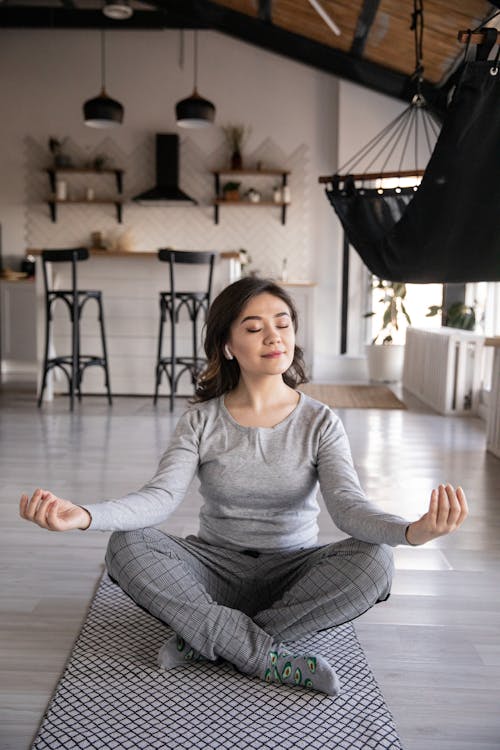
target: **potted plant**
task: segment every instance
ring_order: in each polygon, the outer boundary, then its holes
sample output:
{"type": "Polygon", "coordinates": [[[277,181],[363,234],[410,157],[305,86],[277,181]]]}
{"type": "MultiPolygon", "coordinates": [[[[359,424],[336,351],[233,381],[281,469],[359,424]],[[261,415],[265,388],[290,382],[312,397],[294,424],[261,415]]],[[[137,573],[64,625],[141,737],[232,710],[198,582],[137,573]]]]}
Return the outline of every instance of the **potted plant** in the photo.
{"type": "Polygon", "coordinates": [[[60,140],[54,137],[50,137],[48,143],[50,153],[52,154],[54,167],[56,168],[70,167],[72,164],[71,157],[63,152],[63,148],[66,138],[60,140]]]}
{"type": "MultiPolygon", "coordinates": [[[[411,320],[405,307],[404,302],[406,295],[406,285],[401,282],[392,282],[373,277],[372,287],[381,291],[379,303],[383,308],[382,324],[379,330],[366,350],[369,376],[371,381],[382,382],[396,382],[401,379],[404,361],[404,344],[395,344],[393,340],[393,334],[400,330],[400,326],[403,321],[411,326],[411,320]]],[[[365,319],[376,314],[374,310],[364,314],[365,319]]]]}
{"type": "MultiPolygon", "coordinates": [[[[474,331],[476,322],[475,307],[467,305],[463,302],[458,301],[454,303],[444,312],[443,319],[443,325],[464,330],[474,331]]],[[[425,317],[432,317],[443,311],[443,306],[432,305],[428,307],[429,311],[425,317]]]]}
{"type": "Polygon", "coordinates": [[[251,128],[243,125],[234,124],[230,124],[223,127],[223,129],[230,152],[230,164],[231,170],[240,170],[243,168],[242,149],[244,144],[251,132],[251,128]]]}
{"type": "Polygon", "coordinates": [[[223,195],[223,199],[227,201],[237,201],[240,199],[240,195],[239,190],[241,184],[242,183],[238,182],[231,181],[224,184],[222,188],[223,195]]]}

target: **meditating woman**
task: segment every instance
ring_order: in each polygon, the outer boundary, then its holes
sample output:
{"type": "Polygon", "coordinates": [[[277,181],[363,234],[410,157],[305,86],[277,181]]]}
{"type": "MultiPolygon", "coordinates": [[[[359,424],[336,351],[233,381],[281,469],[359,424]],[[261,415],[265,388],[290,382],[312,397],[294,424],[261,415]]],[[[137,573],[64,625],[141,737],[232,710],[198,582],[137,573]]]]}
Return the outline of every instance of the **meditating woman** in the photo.
{"type": "Polygon", "coordinates": [[[138,604],[176,632],[160,649],[159,664],[165,669],[200,660],[227,660],[243,673],[268,681],[303,687],[334,695],[340,690],[334,666],[316,652],[298,653],[282,643],[352,620],[389,596],[393,571],[392,545],[418,545],[459,528],[468,514],[464,492],[447,484],[432,490],[428,511],[415,523],[383,511],[369,501],[360,486],[341,421],[330,408],[296,390],[305,380],[301,350],[296,344],[297,312],[291,299],[282,287],[266,279],[244,278],[225,288],[212,304],[207,319],[205,347],[208,363],[198,382],[195,401],[182,416],[154,477],[137,492],[101,503],[76,505],[42,489],[21,497],[20,516],[50,530],[91,529],[112,531],[105,560],[110,577],[138,604]],[[203,501],[198,535],[179,539],[156,528],[177,508],[195,475],[200,478],[203,501]],[[322,546],[317,546],[318,484],[331,518],[350,538],[322,546]]]}

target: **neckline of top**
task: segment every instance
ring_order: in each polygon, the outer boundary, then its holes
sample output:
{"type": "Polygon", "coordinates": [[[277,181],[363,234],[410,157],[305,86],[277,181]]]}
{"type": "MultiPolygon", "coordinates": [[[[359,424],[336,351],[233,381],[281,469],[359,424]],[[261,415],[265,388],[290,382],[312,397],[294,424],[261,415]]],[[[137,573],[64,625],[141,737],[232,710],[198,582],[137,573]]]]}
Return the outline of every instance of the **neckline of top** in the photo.
{"type": "Polygon", "coordinates": [[[219,399],[222,411],[226,417],[234,426],[243,431],[273,431],[283,426],[296,415],[297,412],[303,403],[305,396],[304,392],[298,391],[299,397],[296,405],[286,417],[275,425],[270,427],[258,426],[246,426],[239,423],[231,414],[225,404],[225,397],[223,394],[219,399]]]}

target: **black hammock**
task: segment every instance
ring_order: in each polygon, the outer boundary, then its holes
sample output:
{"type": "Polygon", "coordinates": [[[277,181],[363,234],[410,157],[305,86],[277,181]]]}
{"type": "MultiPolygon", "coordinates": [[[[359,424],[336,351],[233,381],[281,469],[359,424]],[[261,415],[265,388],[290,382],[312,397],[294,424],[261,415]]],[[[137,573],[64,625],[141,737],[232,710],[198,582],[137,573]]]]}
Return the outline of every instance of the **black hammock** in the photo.
{"type": "Polygon", "coordinates": [[[500,280],[500,74],[498,62],[486,61],[465,62],[463,73],[455,91],[440,134],[418,190],[403,188],[397,191],[357,188],[353,179],[345,176],[342,188],[337,177],[333,175],[326,193],[342,224],[348,239],[371,272],[382,279],[418,283],[455,283],[500,280]]]}

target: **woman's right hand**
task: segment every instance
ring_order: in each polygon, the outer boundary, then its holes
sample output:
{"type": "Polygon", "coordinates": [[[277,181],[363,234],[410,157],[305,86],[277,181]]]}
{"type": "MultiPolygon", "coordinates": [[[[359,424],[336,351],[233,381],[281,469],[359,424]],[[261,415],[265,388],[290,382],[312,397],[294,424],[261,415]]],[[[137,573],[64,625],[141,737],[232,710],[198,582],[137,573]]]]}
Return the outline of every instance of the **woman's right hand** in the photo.
{"type": "Polygon", "coordinates": [[[91,516],[85,509],[42,489],[36,489],[30,500],[29,495],[23,494],[20,501],[20,514],[22,518],[33,522],[43,528],[53,531],[63,531],[75,529],[87,529],[91,522],[91,516]]]}

